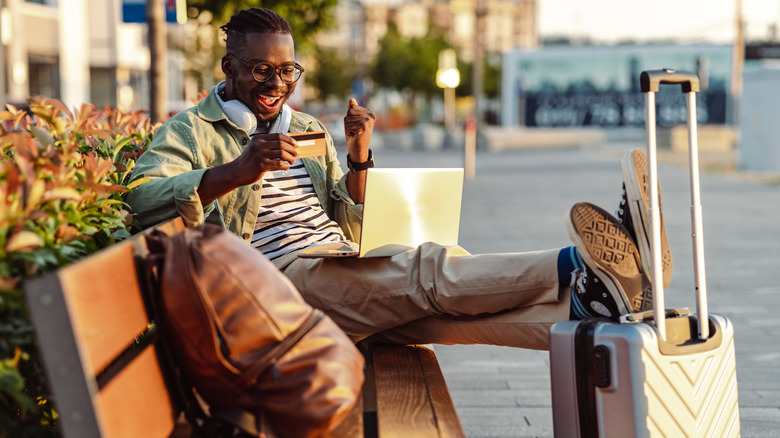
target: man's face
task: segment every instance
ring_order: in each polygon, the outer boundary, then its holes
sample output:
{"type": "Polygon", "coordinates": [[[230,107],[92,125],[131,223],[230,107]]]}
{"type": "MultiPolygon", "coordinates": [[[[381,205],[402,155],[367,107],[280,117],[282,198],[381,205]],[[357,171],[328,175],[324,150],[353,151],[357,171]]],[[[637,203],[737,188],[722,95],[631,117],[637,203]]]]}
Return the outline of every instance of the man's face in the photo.
{"type": "Polygon", "coordinates": [[[251,69],[256,64],[260,62],[267,62],[277,67],[294,64],[294,43],[291,35],[287,34],[267,33],[251,33],[246,35],[244,45],[228,52],[248,62],[250,66],[228,56],[223,57],[222,64],[223,71],[226,75],[225,100],[237,99],[246,105],[256,116],[259,121],[269,121],[275,119],[282,107],[294,90],[297,83],[287,85],[276,72],[267,82],[257,82],[253,77],[251,69]]]}

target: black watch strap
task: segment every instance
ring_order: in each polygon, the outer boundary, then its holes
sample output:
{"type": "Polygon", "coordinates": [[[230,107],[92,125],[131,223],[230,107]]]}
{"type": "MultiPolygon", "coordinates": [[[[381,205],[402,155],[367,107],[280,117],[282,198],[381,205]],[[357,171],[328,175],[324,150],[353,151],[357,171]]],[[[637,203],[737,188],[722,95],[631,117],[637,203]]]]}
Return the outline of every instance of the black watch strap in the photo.
{"type": "Polygon", "coordinates": [[[348,153],[347,156],[347,162],[349,170],[354,172],[359,171],[363,171],[374,167],[373,155],[371,150],[369,148],[369,153],[367,161],[358,163],[353,162],[348,153]]]}

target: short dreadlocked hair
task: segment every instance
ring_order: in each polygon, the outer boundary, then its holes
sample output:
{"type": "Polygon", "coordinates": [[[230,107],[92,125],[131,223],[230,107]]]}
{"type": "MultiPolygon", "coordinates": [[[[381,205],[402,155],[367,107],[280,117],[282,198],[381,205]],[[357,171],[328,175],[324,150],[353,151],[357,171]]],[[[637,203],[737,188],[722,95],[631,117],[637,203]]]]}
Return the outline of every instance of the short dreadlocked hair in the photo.
{"type": "Polygon", "coordinates": [[[221,30],[225,32],[225,40],[228,51],[243,43],[246,35],[252,33],[267,33],[292,34],[292,30],[287,20],[277,13],[268,9],[260,8],[253,8],[243,10],[233,15],[227,24],[221,26],[221,30]]]}

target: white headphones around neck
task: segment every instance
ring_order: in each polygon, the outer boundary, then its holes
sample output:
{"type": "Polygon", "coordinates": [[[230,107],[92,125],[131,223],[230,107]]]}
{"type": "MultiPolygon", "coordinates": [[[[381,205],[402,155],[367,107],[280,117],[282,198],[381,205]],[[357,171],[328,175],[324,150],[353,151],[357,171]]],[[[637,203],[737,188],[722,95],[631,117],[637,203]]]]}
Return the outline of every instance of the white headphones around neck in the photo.
{"type": "Polygon", "coordinates": [[[217,88],[215,94],[223,111],[229,120],[238,127],[246,132],[250,135],[255,132],[257,125],[257,119],[253,112],[244,104],[238,100],[234,99],[226,102],[221,98],[220,93],[225,89],[225,80],[216,85],[217,88]]]}

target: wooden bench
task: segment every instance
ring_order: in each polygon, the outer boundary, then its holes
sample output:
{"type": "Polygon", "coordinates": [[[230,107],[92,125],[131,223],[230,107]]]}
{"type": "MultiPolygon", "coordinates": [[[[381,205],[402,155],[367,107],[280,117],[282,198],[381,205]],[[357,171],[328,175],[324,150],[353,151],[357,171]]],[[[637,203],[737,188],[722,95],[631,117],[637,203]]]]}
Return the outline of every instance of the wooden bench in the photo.
{"type": "MultiPolygon", "coordinates": [[[[26,282],[24,288],[33,323],[59,416],[58,423],[64,437],[151,437],[188,436],[192,429],[182,416],[182,397],[166,361],[166,352],[159,346],[157,329],[148,312],[143,277],[137,269],[138,259],[145,253],[144,234],[112,246],[70,266],[26,282]]],[[[360,346],[367,360],[366,383],[360,400],[345,421],[329,434],[329,438],[354,437],[459,437],[464,435],[434,353],[430,346],[414,345],[410,346],[368,344],[360,346]]],[[[170,235],[183,229],[183,223],[178,219],[157,227],[170,235]]]]}

